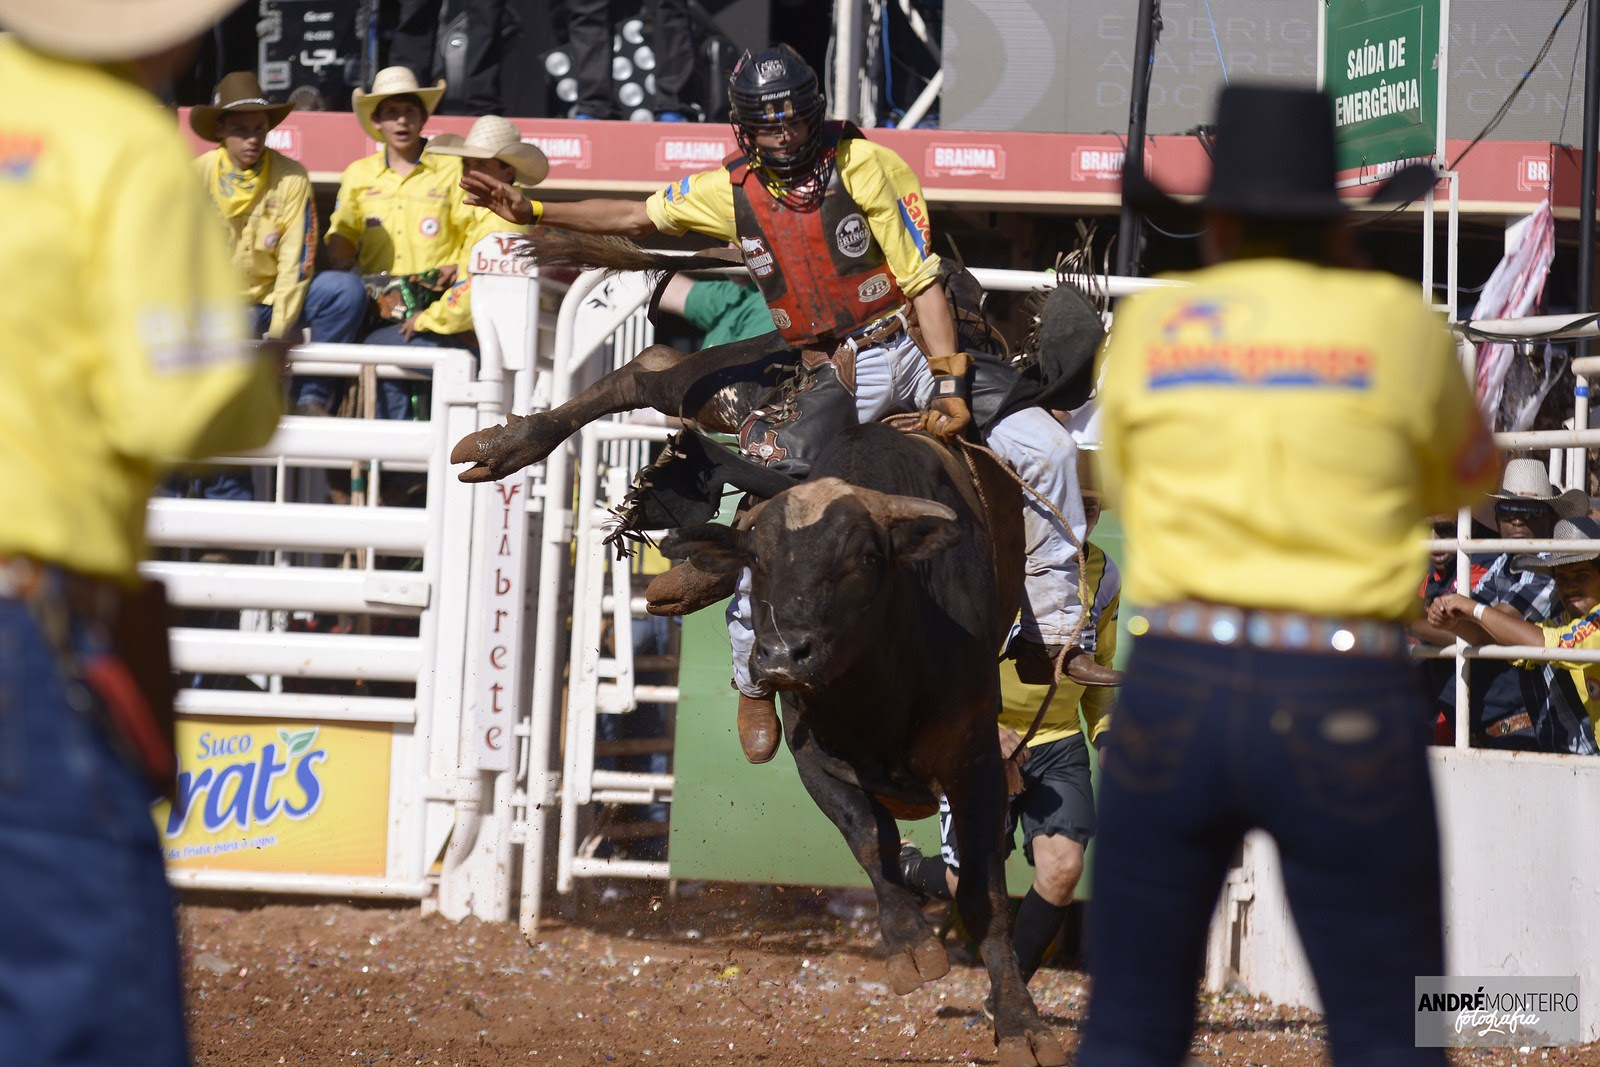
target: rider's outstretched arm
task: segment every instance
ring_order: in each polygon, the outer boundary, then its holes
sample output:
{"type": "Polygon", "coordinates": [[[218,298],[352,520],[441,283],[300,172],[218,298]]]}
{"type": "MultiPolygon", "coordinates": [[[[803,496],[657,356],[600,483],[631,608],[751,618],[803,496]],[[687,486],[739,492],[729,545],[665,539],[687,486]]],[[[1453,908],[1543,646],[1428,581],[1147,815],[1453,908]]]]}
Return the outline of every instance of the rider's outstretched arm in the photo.
{"type": "Polygon", "coordinates": [[[634,237],[656,232],[642,201],[602,198],[545,204],[531,199],[520,189],[481,172],[465,174],[461,183],[469,204],[486,208],[509,221],[519,225],[542,223],[581,233],[634,237]]]}

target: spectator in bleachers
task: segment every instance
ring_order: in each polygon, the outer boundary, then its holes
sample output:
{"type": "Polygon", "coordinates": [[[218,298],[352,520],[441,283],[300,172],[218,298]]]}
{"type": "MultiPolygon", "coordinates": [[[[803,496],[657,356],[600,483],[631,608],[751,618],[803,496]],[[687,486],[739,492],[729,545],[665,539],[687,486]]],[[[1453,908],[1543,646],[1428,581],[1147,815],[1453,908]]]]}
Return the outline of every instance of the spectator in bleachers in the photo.
{"type": "Polygon", "coordinates": [[[171,461],[263,445],[281,412],[281,359],[248,343],[236,279],[192,170],[191,154],[155,95],[190,61],[195,39],[238,0],[0,0],[0,236],[7,318],[0,407],[0,825],[0,1061],[6,1064],[159,1067],[189,1063],[175,905],[150,804],[176,786],[165,622],[155,590],[141,581],[149,493],[171,461]]]}
{"type": "MultiPolygon", "coordinates": [[[[1522,671],[1502,660],[1482,660],[1472,663],[1470,684],[1472,721],[1470,729],[1480,747],[1525,750],[1566,751],[1576,742],[1560,721],[1540,722],[1541,710],[1551,707],[1549,692],[1556,679],[1554,669],[1522,671]]],[[[1556,519],[1582,516],[1588,512],[1588,496],[1579,490],[1557,491],[1539,460],[1523,457],[1507,462],[1499,492],[1495,493],[1495,520],[1501,538],[1521,540],[1550,537],[1556,519]]],[[[1547,574],[1515,570],[1510,552],[1490,556],[1485,574],[1472,586],[1472,599],[1513,618],[1537,625],[1561,617],[1553,582],[1547,574]]],[[[1475,629],[1462,636],[1471,644],[1486,643],[1475,629]]],[[[1428,621],[1436,622],[1431,608],[1428,621]]]]}
{"type": "MultiPolygon", "coordinates": [[[[1421,663],[1430,687],[1436,698],[1436,713],[1434,723],[1434,744],[1451,745],[1454,739],[1455,677],[1453,659],[1429,659],[1421,663]]],[[[1457,553],[1451,549],[1430,551],[1429,570],[1418,590],[1424,610],[1436,597],[1456,591],[1457,553]]],[[[1438,647],[1448,647],[1454,644],[1455,635],[1428,622],[1425,615],[1407,626],[1413,638],[1420,642],[1438,647]]],[[[1477,686],[1468,690],[1473,702],[1469,722],[1476,724],[1481,720],[1482,696],[1487,673],[1476,663],[1471,666],[1477,686]]],[[[1457,537],[1456,517],[1447,513],[1429,517],[1429,527],[1432,537],[1446,539],[1457,537]]],[[[1470,556],[1468,589],[1477,588],[1486,574],[1490,557],[1470,556]]],[[[1471,525],[1473,537],[1492,537],[1495,533],[1474,520],[1471,525]]]]}
{"type": "MultiPolygon", "coordinates": [[[[410,69],[389,66],[376,74],[371,93],[356,89],[351,106],[363,129],[381,145],[375,154],[354,161],[345,169],[326,240],[330,263],[336,269],[356,268],[372,289],[380,287],[404,298],[406,309],[429,302],[457,280],[456,251],[480,214],[466,204],[459,186],[462,170],[459,161],[443,154],[425,154],[422,130],[444,91],[443,80],[429,88],[420,87],[410,69]]],[[[377,401],[379,418],[403,419],[413,417],[413,391],[405,381],[380,380],[377,401]]],[[[395,343],[403,338],[393,329],[366,338],[372,343],[395,343]]]]}
{"type": "Polygon", "coordinates": [[[752,286],[729,278],[696,279],[678,273],[666,281],[658,305],[663,310],[680,316],[705,335],[699,347],[708,348],[758,336],[776,330],[770,311],[759,291],[752,286]]]}
{"type": "MultiPolygon", "coordinates": [[[[613,47],[616,14],[614,0],[565,0],[571,56],[578,97],[571,111],[574,119],[613,119],[630,117],[619,109],[613,75],[613,47]]],[[[649,103],[657,122],[687,122],[685,92],[697,61],[686,0],[644,0],[642,14],[646,28],[645,39],[654,56],[655,91],[649,103]]]]}
{"type": "MultiPolygon", "coordinates": [[[[1567,552],[1517,554],[1511,565],[1515,572],[1538,575],[1552,581],[1561,609],[1557,617],[1533,623],[1489,606],[1484,601],[1453,594],[1438,597],[1430,608],[1430,621],[1459,634],[1471,643],[1600,651],[1600,549],[1575,547],[1567,552]]],[[[1600,753],[1595,740],[1595,725],[1600,722],[1600,663],[1562,661],[1550,663],[1529,660],[1518,663],[1525,675],[1552,672],[1543,707],[1535,708],[1535,723],[1543,750],[1591,754],[1600,753]]],[[[1586,515],[1558,520],[1549,536],[1559,540],[1600,540],[1600,524],[1586,515]]]]}
{"type": "MultiPolygon", "coordinates": [[[[195,164],[210,200],[223,221],[231,243],[234,263],[245,281],[244,298],[250,309],[253,335],[296,342],[303,326],[317,342],[346,343],[354,341],[366,313],[366,293],[358,277],[348,271],[313,273],[318,229],[316,208],[306,167],[266,146],[266,134],[284,120],[294,105],[268,102],[254,72],[242,71],[228,74],[217,84],[211,105],[195,106],[188,119],[196,135],[219,146],[199,156],[195,164]]],[[[319,379],[297,381],[291,389],[295,409],[302,414],[329,414],[331,384],[319,379]]],[[[232,485],[239,476],[225,475],[232,485]]]]}
{"type": "MultiPolygon", "coordinates": [[[[465,84],[459,98],[453,95],[444,113],[482,114],[501,111],[500,77],[502,28],[505,21],[506,0],[451,0],[451,14],[463,13],[466,21],[465,84]]],[[[433,70],[439,45],[442,0],[397,0],[395,23],[389,38],[388,62],[426,75],[433,70]]]]}

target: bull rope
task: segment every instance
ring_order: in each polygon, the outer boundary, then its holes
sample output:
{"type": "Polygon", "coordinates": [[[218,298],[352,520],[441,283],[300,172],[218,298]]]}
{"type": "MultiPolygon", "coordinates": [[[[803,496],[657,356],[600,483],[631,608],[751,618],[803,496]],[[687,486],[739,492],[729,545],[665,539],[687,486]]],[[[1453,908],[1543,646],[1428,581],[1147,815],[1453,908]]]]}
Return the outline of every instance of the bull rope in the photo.
{"type": "Polygon", "coordinates": [[[962,437],[953,440],[959,446],[987,516],[990,510],[988,501],[984,498],[981,481],[971,453],[976,451],[986,454],[1027,493],[1032,495],[1057,519],[1075,548],[1078,565],[1078,591],[1082,610],[1078,621],[1054,658],[1051,681],[1038,710],[1026,733],[1010,755],[1004,758],[1008,794],[1021,793],[1022,785],[1020,769],[1028,744],[1035,735],[1058,689],[1067,650],[1075,646],[1090,613],[1087,579],[1087,561],[1083,545],[1077,538],[1070,523],[1047,497],[1023,479],[992,449],[962,437]]]}

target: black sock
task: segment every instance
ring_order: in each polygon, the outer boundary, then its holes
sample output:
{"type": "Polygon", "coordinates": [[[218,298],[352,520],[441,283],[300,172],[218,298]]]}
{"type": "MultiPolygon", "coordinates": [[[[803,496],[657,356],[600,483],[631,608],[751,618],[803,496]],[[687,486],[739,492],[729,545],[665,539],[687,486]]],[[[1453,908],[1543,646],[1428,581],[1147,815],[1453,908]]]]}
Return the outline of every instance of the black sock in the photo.
{"type": "Polygon", "coordinates": [[[1019,967],[1025,982],[1029,981],[1042,963],[1044,955],[1056,937],[1067,913],[1068,907],[1050,904],[1031,887],[1019,908],[1013,924],[1013,944],[1019,967]]]}
{"type": "Polygon", "coordinates": [[[924,856],[913,864],[904,872],[911,887],[934,899],[948,900],[952,899],[946,875],[946,864],[941,855],[924,856]]]}

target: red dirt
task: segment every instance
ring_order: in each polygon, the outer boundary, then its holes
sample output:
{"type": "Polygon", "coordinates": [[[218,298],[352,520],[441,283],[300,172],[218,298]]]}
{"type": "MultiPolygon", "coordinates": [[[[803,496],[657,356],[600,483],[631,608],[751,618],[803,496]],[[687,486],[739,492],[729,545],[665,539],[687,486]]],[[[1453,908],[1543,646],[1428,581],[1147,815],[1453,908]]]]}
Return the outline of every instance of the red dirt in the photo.
{"type": "MultiPolygon", "coordinates": [[[[186,902],[180,913],[196,1066],[427,1064],[478,1067],[538,1064],[606,1064],[693,1067],[704,1064],[793,1065],[995,1063],[990,1027],[978,1010],[988,979],[952,938],[952,973],[907,997],[895,997],[885,984],[874,923],[834,919],[821,892],[726,885],[711,887],[693,899],[667,897],[660,883],[632,883],[624,899],[584,910],[575,921],[549,921],[530,946],[513,925],[424,917],[418,908],[339,903],[287,904],[214,897],[186,902]]],[[[1327,1063],[1322,1032],[1314,1016],[1235,996],[1207,997],[1193,1050],[1198,1063],[1300,1067],[1327,1063]]],[[[1069,1049],[1076,1047],[1088,997],[1083,973],[1046,967],[1033,981],[1034,997],[1069,1049]]],[[[1452,1053],[1452,1064],[1600,1064],[1600,1044],[1576,1049],[1452,1053]]]]}

